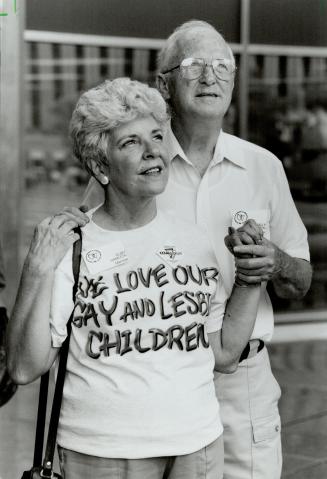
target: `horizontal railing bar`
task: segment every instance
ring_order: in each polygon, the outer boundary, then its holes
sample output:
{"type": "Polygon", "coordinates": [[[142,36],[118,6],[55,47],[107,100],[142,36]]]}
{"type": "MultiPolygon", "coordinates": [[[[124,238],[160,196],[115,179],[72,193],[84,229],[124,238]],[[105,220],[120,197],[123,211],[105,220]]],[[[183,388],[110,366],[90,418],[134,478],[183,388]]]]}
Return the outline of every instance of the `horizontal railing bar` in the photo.
{"type": "Polygon", "coordinates": [[[300,57],[306,57],[327,58],[327,47],[296,46],[292,45],[278,45],[256,44],[250,44],[248,47],[248,53],[254,55],[266,55],[277,56],[300,57]]]}
{"type": "MultiPolygon", "coordinates": [[[[157,49],[161,49],[165,42],[165,39],[144,38],[136,37],[110,36],[85,34],[81,34],[61,32],[30,30],[25,30],[24,35],[24,40],[28,42],[53,43],[59,44],[72,45],[101,46],[124,48],[130,48],[157,49]]],[[[231,43],[230,46],[235,53],[239,53],[242,49],[241,44],[231,43]]]]}
{"type": "Polygon", "coordinates": [[[273,337],[271,342],[274,343],[295,342],[299,341],[320,340],[327,340],[327,322],[322,321],[312,322],[306,322],[304,321],[301,323],[288,324],[278,323],[275,325],[273,337]]]}
{"type": "Polygon", "coordinates": [[[275,86],[281,83],[286,83],[289,85],[306,85],[317,84],[326,85],[327,77],[327,72],[324,78],[319,75],[307,77],[302,77],[298,78],[292,77],[285,77],[281,79],[280,77],[266,78],[265,77],[258,79],[249,78],[249,84],[250,88],[255,87],[275,86]]]}
{"type": "Polygon", "coordinates": [[[69,45],[103,46],[111,47],[128,48],[160,49],[163,46],[164,40],[148,38],[112,36],[106,36],[82,34],[31,30],[25,30],[24,35],[25,41],[45,43],[53,43],[69,45]]]}
{"type": "MultiPolygon", "coordinates": [[[[102,46],[127,48],[161,49],[166,40],[162,39],[114,36],[92,35],[84,34],[31,30],[25,30],[24,35],[24,40],[32,42],[57,43],[62,44],[97,46],[102,46]]],[[[278,45],[256,44],[249,44],[247,50],[249,54],[256,55],[262,55],[300,57],[316,57],[327,58],[327,47],[298,46],[292,45],[278,45]]],[[[242,44],[236,43],[229,43],[234,53],[242,53],[243,49],[242,44]]]]}
{"type": "Polygon", "coordinates": [[[125,64],[126,62],[125,58],[102,58],[86,57],[82,58],[72,57],[66,57],[64,58],[51,58],[29,59],[28,58],[26,62],[27,66],[47,66],[51,67],[56,66],[62,66],[93,65],[106,65],[110,64],[112,65],[121,64],[125,64]]]}
{"type": "Polygon", "coordinates": [[[286,312],[284,313],[275,313],[275,323],[278,324],[302,323],[309,322],[326,322],[326,329],[327,327],[327,309],[321,310],[314,311],[314,310],[286,312]]]}

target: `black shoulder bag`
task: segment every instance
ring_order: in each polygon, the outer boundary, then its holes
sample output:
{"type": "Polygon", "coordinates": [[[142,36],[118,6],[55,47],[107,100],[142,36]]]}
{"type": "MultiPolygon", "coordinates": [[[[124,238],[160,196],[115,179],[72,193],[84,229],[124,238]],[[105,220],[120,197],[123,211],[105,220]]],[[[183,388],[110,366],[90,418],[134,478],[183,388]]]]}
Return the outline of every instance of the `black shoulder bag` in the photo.
{"type": "MultiPolygon", "coordinates": [[[[53,471],[53,461],[56,443],[56,439],[60,413],[66,369],[71,329],[71,324],[73,317],[74,310],[73,310],[67,324],[67,337],[61,347],[58,370],[52,407],[49,425],[46,449],[43,461],[42,462],[47,399],[48,393],[49,371],[41,377],[35,441],[33,465],[32,469],[24,472],[21,479],[26,479],[55,478],[62,479],[61,475],[53,471]]],[[[74,280],[73,293],[73,301],[75,302],[76,293],[77,293],[82,243],[80,229],[78,228],[80,239],[75,242],[73,246],[73,260],[72,258],[74,280]]]]}

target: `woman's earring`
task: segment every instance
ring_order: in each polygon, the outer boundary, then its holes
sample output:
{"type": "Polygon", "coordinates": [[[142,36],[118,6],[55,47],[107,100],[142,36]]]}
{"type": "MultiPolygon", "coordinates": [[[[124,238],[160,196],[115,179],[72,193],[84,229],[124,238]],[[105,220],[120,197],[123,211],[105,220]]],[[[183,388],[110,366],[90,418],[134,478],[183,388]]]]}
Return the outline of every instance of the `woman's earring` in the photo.
{"type": "Polygon", "coordinates": [[[108,177],[104,175],[102,178],[102,183],[103,185],[107,185],[109,183],[109,179],[108,177]]]}

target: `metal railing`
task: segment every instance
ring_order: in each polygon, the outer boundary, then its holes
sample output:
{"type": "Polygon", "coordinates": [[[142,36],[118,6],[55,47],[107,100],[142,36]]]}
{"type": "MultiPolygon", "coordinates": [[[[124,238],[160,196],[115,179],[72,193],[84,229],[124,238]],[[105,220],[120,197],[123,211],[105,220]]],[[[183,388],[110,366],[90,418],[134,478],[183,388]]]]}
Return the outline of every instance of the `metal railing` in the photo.
{"type": "MultiPolygon", "coordinates": [[[[24,35],[26,47],[26,126],[32,128],[41,128],[49,131],[53,126],[54,109],[59,101],[70,98],[76,98],[80,92],[106,79],[121,76],[130,76],[141,81],[153,83],[155,77],[157,54],[165,40],[103,36],[37,31],[26,30],[24,35]]],[[[319,48],[248,44],[246,51],[249,64],[248,95],[252,92],[269,87],[270,95],[286,95],[295,86],[323,85],[327,83],[327,48],[319,48]]],[[[242,44],[230,44],[238,62],[244,53],[242,44]]]]}

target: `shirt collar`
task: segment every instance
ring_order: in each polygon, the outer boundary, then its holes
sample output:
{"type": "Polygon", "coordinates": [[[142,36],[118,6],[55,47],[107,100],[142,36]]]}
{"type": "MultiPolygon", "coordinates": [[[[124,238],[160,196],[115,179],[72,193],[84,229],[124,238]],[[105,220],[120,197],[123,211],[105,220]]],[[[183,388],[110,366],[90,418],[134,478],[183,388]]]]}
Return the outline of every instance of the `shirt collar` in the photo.
{"type": "Polygon", "coordinates": [[[191,163],[186,156],[183,150],[175,136],[171,128],[171,127],[170,123],[169,125],[166,136],[166,141],[168,153],[169,161],[171,162],[174,158],[179,157],[183,159],[186,162],[190,164],[191,163]]]}
{"type": "Polygon", "coordinates": [[[216,164],[224,160],[227,160],[238,166],[242,168],[246,168],[246,165],[243,150],[239,144],[240,139],[232,135],[228,134],[221,130],[217,142],[213,159],[215,165],[216,164]]]}
{"type": "MultiPolygon", "coordinates": [[[[221,130],[216,143],[215,150],[211,165],[215,165],[220,163],[224,160],[229,161],[242,168],[246,168],[244,157],[242,149],[238,148],[236,144],[237,139],[233,136],[226,133],[221,130]]],[[[169,124],[166,137],[169,160],[171,161],[178,157],[182,158],[186,163],[191,164],[175,136],[169,124]]]]}

